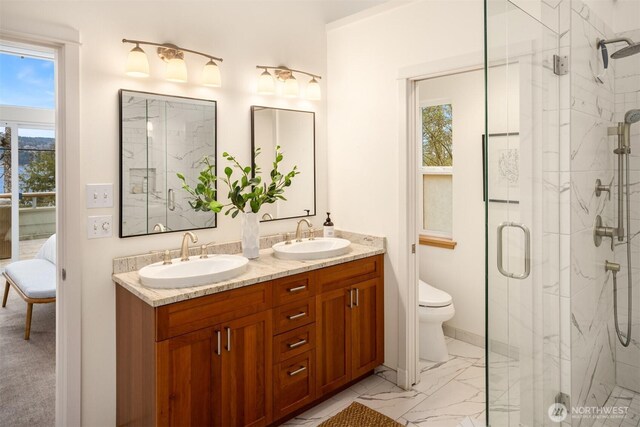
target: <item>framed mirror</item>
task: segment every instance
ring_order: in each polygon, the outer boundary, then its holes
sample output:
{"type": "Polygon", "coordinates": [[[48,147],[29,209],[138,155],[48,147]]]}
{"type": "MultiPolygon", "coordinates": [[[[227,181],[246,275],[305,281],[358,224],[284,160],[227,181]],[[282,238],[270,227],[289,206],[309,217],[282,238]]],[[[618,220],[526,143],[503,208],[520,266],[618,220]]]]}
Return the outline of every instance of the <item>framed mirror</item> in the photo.
{"type": "Polygon", "coordinates": [[[284,195],[287,200],[265,205],[261,211],[262,221],[267,221],[312,216],[316,215],[315,136],[315,112],[292,110],[258,106],[252,106],[252,153],[254,153],[254,165],[260,168],[263,174],[268,174],[272,168],[273,156],[276,146],[280,145],[283,156],[283,160],[279,168],[284,171],[297,166],[300,173],[292,182],[291,186],[286,189],[284,195]],[[261,154],[255,157],[256,148],[261,148],[261,154]]]}
{"type": "Polygon", "coordinates": [[[200,162],[205,155],[216,159],[216,101],[180,97],[124,90],[120,91],[120,237],[130,237],[162,232],[180,231],[216,227],[216,216],[210,212],[195,212],[188,203],[188,196],[176,174],[183,173],[189,183],[196,183],[202,166],[200,162]]]}

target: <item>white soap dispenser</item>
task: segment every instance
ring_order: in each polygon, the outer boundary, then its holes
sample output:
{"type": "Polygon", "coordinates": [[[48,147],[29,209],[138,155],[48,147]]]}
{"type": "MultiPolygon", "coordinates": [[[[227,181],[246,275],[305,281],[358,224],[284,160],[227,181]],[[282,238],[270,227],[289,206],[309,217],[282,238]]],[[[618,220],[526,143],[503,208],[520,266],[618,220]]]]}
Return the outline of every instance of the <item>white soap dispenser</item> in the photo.
{"type": "Polygon", "coordinates": [[[335,237],[334,225],[330,217],[330,212],[327,212],[327,218],[323,225],[323,236],[326,237],[335,237]]]}

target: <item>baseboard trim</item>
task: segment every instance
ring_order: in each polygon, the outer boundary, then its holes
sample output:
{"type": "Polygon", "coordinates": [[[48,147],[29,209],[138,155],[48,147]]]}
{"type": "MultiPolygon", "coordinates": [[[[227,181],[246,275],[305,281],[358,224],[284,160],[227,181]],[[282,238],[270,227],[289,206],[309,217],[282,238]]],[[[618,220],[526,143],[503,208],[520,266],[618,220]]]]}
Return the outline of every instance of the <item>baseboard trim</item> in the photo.
{"type": "MultiPolygon", "coordinates": [[[[479,347],[484,348],[486,347],[486,342],[485,337],[474,333],[445,324],[443,324],[443,329],[445,336],[479,347]]],[[[490,340],[490,349],[492,353],[498,354],[515,360],[519,360],[519,352],[518,348],[496,340],[490,340]]]]}

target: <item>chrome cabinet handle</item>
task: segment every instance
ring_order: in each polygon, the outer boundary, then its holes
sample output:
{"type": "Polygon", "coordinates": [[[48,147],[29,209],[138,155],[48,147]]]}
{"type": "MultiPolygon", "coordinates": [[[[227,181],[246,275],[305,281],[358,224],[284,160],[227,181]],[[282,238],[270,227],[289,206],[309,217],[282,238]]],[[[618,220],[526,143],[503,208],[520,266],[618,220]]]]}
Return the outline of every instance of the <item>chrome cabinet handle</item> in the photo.
{"type": "Polygon", "coordinates": [[[348,306],[349,308],[353,308],[353,289],[349,289],[349,295],[350,301],[348,306]]]}
{"type": "Polygon", "coordinates": [[[355,292],[356,296],[355,301],[355,305],[356,307],[359,306],[359,288],[355,288],[355,292]]]}
{"type": "Polygon", "coordinates": [[[229,353],[231,350],[231,328],[227,327],[225,327],[227,334],[227,338],[226,349],[229,353]]]}
{"type": "Polygon", "coordinates": [[[526,278],[530,275],[531,267],[531,245],[530,230],[523,224],[508,221],[500,224],[497,229],[497,266],[500,273],[507,277],[521,280],[526,278]],[[525,237],[524,258],[524,272],[520,274],[512,273],[505,270],[503,266],[503,242],[502,244],[503,230],[508,227],[520,228],[523,232],[525,237]]]}
{"type": "Polygon", "coordinates": [[[295,320],[303,317],[307,315],[307,313],[305,312],[301,312],[301,313],[294,315],[287,316],[288,319],[291,320],[295,320]]]}
{"type": "Polygon", "coordinates": [[[287,373],[290,376],[294,376],[305,371],[307,368],[304,366],[303,366],[298,369],[287,373]]]}
{"type": "Polygon", "coordinates": [[[301,291],[306,289],[306,285],[302,285],[302,286],[295,287],[287,289],[287,291],[292,293],[301,291]]]}
{"type": "Polygon", "coordinates": [[[175,193],[173,189],[169,189],[168,192],[168,208],[170,211],[174,211],[175,209],[175,193]]]}
{"type": "Polygon", "coordinates": [[[218,330],[215,331],[217,338],[217,346],[216,353],[219,357],[221,354],[221,332],[218,330]]]}
{"type": "Polygon", "coordinates": [[[305,339],[301,339],[301,340],[295,343],[288,344],[288,346],[291,350],[292,349],[296,348],[307,343],[307,340],[305,339]]]}

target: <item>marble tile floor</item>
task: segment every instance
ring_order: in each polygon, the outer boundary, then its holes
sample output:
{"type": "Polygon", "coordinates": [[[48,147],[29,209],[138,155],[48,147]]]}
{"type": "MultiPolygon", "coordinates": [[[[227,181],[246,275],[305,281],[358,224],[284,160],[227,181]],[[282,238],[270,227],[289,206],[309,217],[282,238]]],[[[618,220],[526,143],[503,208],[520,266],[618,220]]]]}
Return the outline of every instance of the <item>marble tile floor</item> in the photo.
{"type": "Polygon", "coordinates": [[[612,426],[619,427],[636,427],[640,426],[640,394],[631,391],[618,386],[616,386],[602,409],[606,414],[598,417],[593,425],[595,427],[608,427],[612,426]]]}
{"type": "Polygon", "coordinates": [[[484,427],[485,395],[485,378],[484,349],[446,337],[451,358],[446,362],[438,363],[420,361],[420,382],[410,390],[403,390],[395,385],[395,371],[383,368],[374,374],[284,424],[288,426],[316,426],[339,412],[355,401],[365,405],[393,419],[406,426],[453,427],[484,427]]]}

